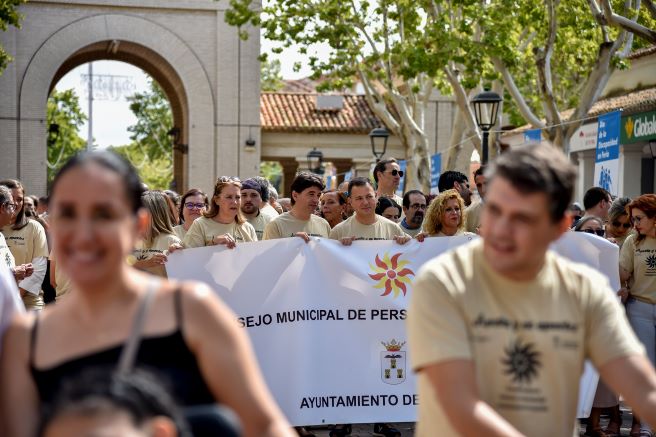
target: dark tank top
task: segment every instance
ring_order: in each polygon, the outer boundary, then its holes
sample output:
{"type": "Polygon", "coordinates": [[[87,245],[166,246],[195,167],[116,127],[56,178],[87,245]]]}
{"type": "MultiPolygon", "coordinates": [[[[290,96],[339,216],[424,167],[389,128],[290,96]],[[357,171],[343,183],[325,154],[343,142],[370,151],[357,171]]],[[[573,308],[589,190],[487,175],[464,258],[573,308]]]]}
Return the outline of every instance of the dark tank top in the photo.
{"type": "MultiPolygon", "coordinates": [[[[176,330],[170,334],[141,338],[135,362],[135,367],[151,372],[161,379],[180,406],[189,406],[216,403],[202,376],[195,357],[186,344],[182,332],[181,292],[178,288],[175,292],[174,299],[176,330]]],[[[39,318],[37,314],[31,333],[30,356],[30,370],[42,403],[49,404],[54,400],[61,386],[66,380],[75,378],[82,371],[90,367],[117,367],[123,348],[122,344],[72,359],[47,369],[37,369],[34,365],[34,354],[39,318]]]]}

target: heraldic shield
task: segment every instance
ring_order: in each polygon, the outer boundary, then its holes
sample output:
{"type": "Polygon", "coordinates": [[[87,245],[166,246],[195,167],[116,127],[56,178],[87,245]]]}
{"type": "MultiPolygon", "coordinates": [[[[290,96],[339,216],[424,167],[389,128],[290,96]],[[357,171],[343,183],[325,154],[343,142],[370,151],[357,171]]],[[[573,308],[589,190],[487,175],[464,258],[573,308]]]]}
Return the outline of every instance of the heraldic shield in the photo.
{"type": "Polygon", "coordinates": [[[404,382],[406,378],[406,352],[400,350],[405,343],[395,342],[397,341],[393,340],[389,343],[381,342],[386,347],[386,351],[380,352],[381,364],[381,378],[384,383],[392,385],[396,385],[404,382]]]}

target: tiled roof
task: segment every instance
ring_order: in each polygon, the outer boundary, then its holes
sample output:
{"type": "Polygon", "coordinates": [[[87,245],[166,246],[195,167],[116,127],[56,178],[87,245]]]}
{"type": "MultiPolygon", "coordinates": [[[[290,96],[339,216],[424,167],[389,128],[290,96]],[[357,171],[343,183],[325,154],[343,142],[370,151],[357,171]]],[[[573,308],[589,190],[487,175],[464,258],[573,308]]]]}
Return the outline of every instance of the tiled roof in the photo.
{"type": "Polygon", "coordinates": [[[627,58],[630,59],[636,59],[650,55],[656,53],[656,45],[652,45],[652,46],[647,47],[637,50],[630,54],[627,58]]]}
{"type": "Polygon", "coordinates": [[[316,110],[316,94],[304,93],[262,93],[260,101],[260,120],[263,132],[296,132],[311,133],[315,132],[350,133],[363,133],[367,134],[374,128],[382,125],[381,123],[368,106],[364,96],[360,95],[343,95],[343,108],[339,110],[316,110]]]}
{"type": "Polygon", "coordinates": [[[284,80],[284,87],[278,92],[289,93],[316,93],[317,82],[311,79],[307,78],[301,78],[303,79],[289,80],[284,80]]]}
{"type": "MultiPolygon", "coordinates": [[[[620,96],[612,97],[597,101],[588,112],[587,117],[593,117],[616,110],[622,109],[622,115],[628,115],[652,110],[656,109],[656,87],[652,87],[647,89],[636,91],[620,96]]],[[[528,124],[523,126],[509,131],[505,134],[515,134],[534,128],[528,124]]],[[[561,118],[565,121],[571,116],[574,110],[570,109],[561,113],[561,118]]]]}

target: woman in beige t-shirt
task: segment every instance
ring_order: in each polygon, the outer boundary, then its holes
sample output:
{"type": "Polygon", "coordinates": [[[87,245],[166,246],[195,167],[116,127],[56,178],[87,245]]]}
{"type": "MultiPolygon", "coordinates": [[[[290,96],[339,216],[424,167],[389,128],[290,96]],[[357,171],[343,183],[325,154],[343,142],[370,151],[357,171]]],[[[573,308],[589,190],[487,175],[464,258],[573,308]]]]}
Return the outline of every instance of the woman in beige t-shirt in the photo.
{"type": "Polygon", "coordinates": [[[209,211],[193,222],[183,241],[185,248],[192,248],[221,244],[233,249],[237,243],[258,241],[254,227],[244,219],[240,209],[241,191],[241,183],[238,178],[220,177],[217,181],[211,201],[209,211]]]}
{"type": "Polygon", "coordinates": [[[150,225],[147,230],[146,234],[142,240],[138,242],[133,254],[135,258],[134,267],[162,277],[167,277],[164,265],[167,261],[167,257],[170,251],[182,248],[180,239],[174,234],[170,218],[169,207],[166,196],[163,192],[155,191],[148,191],[142,195],[142,201],[145,208],[150,214],[150,225]]]}
{"type": "Polygon", "coordinates": [[[464,210],[464,201],[456,189],[451,189],[441,193],[432,201],[428,207],[423,225],[423,231],[415,237],[421,241],[426,237],[439,237],[472,234],[466,231],[466,219],[463,214],[464,210]]]}
{"type": "MultiPolygon", "coordinates": [[[[638,338],[644,345],[652,365],[656,364],[656,244],[656,194],[646,194],[638,197],[626,206],[633,224],[635,232],[626,238],[620,252],[620,280],[624,286],[618,293],[626,303],[627,317],[638,338]]],[[[638,433],[646,435],[651,431],[648,425],[644,423],[638,425],[635,414],[632,435],[638,433]]]]}
{"type": "Polygon", "coordinates": [[[195,220],[201,217],[203,213],[207,210],[208,202],[207,195],[199,189],[193,188],[185,193],[182,197],[179,212],[180,225],[174,226],[173,230],[176,236],[183,241],[186,234],[195,220]]]}

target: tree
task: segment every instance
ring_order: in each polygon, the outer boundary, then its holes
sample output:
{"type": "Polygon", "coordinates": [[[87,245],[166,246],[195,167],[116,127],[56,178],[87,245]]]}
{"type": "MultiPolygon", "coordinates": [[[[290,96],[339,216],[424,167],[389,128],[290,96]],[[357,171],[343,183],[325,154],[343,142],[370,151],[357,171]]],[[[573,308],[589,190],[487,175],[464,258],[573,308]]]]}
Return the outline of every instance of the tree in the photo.
{"type": "MultiPolygon", "coordinates": [[[[19,5],[26,2],[26,0],[0,0],[0,31],[6,31],[9,26],[20,27],[20,21],[22,17],[16,9],[19,5]]],[[[7,65],[13,58],[7,53],[2,45],[0,45],[0,74],[5,69],[7,65]]]]}
{"type": "Polygon", "coordinates": [[[261,62],[261,91],[273,92],[281,90],[284,86],[283,79],[281,73],[281,64],[279,60],[271,60],[263,59],[261,62]]]}
{"type": "Polygon", "coordinates": [[[85,148],[86,142],[78,133],[87,118],[80,108],[78,97],[73,89],[62,91],[53,90],[47,101],[47,115],[48,137],[47,150],[48,184],[52,181],[59,168],[71,157],[85,148]]]}
{"type": "Polygon", "coordinates": [[[173,179],[173,167],[172,144],[168,133],[173,126],[173,119],[170,104],[158,83],[151,79],[149,83],[149,90],[142,93],[136,93],[126,99],[130,102],[130,109],[137,118],[136,124],[129,126],[127,130],[133,134],[129,137],[133,143],[123,146],[113,147],[113,150],[127,158],[136,167],[142,180],[152,189],[168,189],[173,179]]]}

